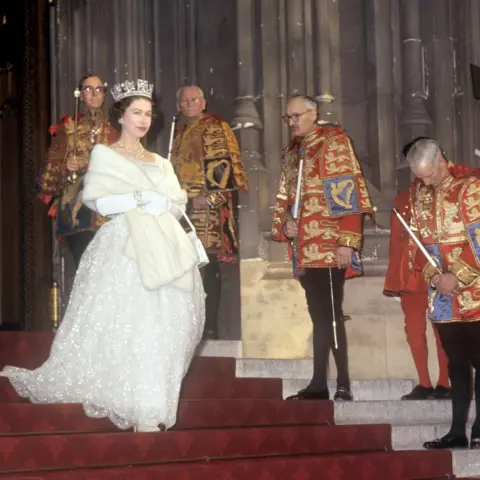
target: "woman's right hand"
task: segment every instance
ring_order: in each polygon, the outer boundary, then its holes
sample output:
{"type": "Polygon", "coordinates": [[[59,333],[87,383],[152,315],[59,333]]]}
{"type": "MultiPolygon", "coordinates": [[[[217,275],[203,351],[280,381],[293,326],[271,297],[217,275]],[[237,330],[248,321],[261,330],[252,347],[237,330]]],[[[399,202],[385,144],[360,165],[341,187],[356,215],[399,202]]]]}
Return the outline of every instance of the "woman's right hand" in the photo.
{"type": "Polygon", "coordinates": [[[159,215],[168,212],[171,206],[171,202],[169,198],[155,191],[142,191],[142,197],[145,203],[143,210],[152,215],[159,215]]]}

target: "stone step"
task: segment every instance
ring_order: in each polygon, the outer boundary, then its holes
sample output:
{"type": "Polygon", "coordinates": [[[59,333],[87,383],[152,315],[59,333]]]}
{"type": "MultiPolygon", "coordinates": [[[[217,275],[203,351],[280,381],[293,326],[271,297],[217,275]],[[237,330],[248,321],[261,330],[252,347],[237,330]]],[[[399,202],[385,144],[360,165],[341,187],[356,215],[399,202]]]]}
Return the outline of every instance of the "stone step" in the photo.
{"type": "Polygon", "coordinates": [[[454,473],[457,477],[475,477],[480,476],[480,450],[452,450],[453,469],[454,473]]]}
{"type": "Polygon", "coordinates": [[[200,343],[197,349],[196,356],[223,357],[230,357],[237,358],[242,356],[242,341],[220,340],[205,340],[200,343]]]}
{"type": "Polygon", "coordinates": [[[264,359],[242,358],[237,360],[236,365],[236,377],[278,378],[287,379],[310,379],[312,375],[312,359],[264,359]]]}
{"type": "MultiPolygon", "coordinates": [[[[337,402],[335,405],[335,422],[338,424],[357,424],[380,423],[388,423],[394,425],[436,425],[449,424],[451,417],[451,401],[447,400],[387,401],[369,401],[337,402]]],[[[475,414],[475,406],[472,402],[469,418],[473,421],[475,414]]]]}
{"type": "Polygon", "coordinates": [[[363,261],[379,261],[388,259],[388,251],[390,230],[374,227],[364,228],[364,239],[362,251],[362,257],[363,261]]]}
{"type": "MultiPolygon", "coordinates": [[[[415,381],[411,380],[394,379],[392,380],[351,380],[351,390],[354,397],[355,401],[387,401],[400,400],[401,396],[411,391],[415,385],[415,381]]],[[[309,380],[301,379],[283,379],[283,397],[285,398],[297,392],[308,385],[309,380]]],[[[327,383],[330,391],[330,397],[333,399],[336,388],[336,380],[332,379],[327,383]]]]}
{"type": "MultiPolygon", "coordinates": [[[[423,424],[401,425],[392,425],[392,443],[394,450],[417,449],[421,448],[424,442],[443,437],[449,430],[450,426],[448,422],[441,424],[423,424]]],[[[471,428],[472,423],[470,422],[468,428],[471,428]]]]}
{"type": "MultiPolygon", "coordinates": [[[[238,358],[236,364],[236,377],[283,378],[283,393],[285,398],[305,387],[312,376],[313,366],[311,359],[264,359],[238,358]]],[[[411,391],[416,383],[412,378],[399,379],[392,378],[362,379],[360,375],[362,372],[355,360],[355,349],[353,345],[350,351],[350,371],[353,378],[352,383],[352,392],[356,400],[399,400],[401,396],[411,391]]],[[[336,370],[332,356],[330,360],[330,367],[329,378],[333,381],[328,385],[331,390],[335,391],[336,370]]]]}

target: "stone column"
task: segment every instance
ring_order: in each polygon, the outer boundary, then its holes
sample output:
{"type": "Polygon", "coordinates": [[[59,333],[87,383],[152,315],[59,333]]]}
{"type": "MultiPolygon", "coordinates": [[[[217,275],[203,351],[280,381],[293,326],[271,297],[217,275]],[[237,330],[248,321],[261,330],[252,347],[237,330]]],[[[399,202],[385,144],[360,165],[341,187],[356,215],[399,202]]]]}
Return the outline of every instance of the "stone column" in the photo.
{"type": "Polygon", "coordinates": [[[260,131],[262,124],[255,104],[254,87],[255,73],[254,50],[254,21],[253,0],[236,0],[238,69],[237,73],[238,83],[238,95],[235,100],[232,127],[237,130],[242,156],[249,179],[249,195],[240,194],[239,204],[240,254],[242,259],[255,258],[259,257],[260,233],[259,178],[259,171],[263,166],[260,156],[260,131]]]}
{"type": "MultiPolygon", "coordinates": [[[[389,210],[389,205],[396,193],[396,177],[395,166],[396,162],[395,139],[396,131],[395,127],[394,80],[393,49],[391,27],[391,6],[390,1],[380,0],[369,0],[369,13],[372,17],[371,26],[369,35],[372,48],[375,67],[374,72],[376,89],[370,99],[371,103],[369,109],[371,134],[370,149],[376,160],[376,181],[381,193],[387,204],[383,205],[376,205],[380,212],[384,210],[389,210]]],[[[387,219],[383,219],[384,224],[387,219]]]]}
{"type": "MultiPolygon", "coordinates": [[[[403,104],[401,120],[402,140],[402,146],[419,136],[428,136],[432,134],[432,121],[428,112],[426,104],[428,91],[426,87],[424,50],[421,38],[419,0],[399,0],[401,24],[402,47],[402,56],[403,104]]],[[[405,188],[410,182],[410,173],[406,164],[403,160],[399,165],[397,175],[399,188],[405,188]]]]}
{"type": "Polygon", "coordinates": [[[453,35],[451,33],[449,0],[436,0],[435,5],[431,12],[433,27],[432,51],[433,57],[433,72],[432,72],[434,87],[435,103],[435,137],[443,148],[449,158],[454,159],[455,96],[454,73],[453,35]]]}
{"type": "Polygon", "coordinates": [[[316,61],[318,66],[317,83],[317,94],[316,99],[318,104],[319,120],[331,122],[340,122],[340,114],[338,102],[334,102],[341,89],[340,76],[340,49],[338,31],[339,33],[339,15],[337,2],[333,0],[317,0],[315,24],[317,37],[316,61]]]}

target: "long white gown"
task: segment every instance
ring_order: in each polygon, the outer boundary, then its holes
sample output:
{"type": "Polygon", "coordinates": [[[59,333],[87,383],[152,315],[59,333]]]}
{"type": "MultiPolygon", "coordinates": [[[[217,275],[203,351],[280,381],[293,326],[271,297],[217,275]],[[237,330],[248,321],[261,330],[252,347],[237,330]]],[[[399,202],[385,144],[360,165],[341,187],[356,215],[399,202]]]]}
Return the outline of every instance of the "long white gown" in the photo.
{"type": "MultiPolygon", "coordinates": [[[[194,270],[194,289],[192,293],[174,286],[166,286],[154,291],[147,290],[142,284],[136,262],[124,255],[123,251],[129,232],[125,215],[118,215],[101,227],[83,255],[75,279],[70,301],[62,323],[55,337],[49,359],[39,368],[33,371],[8,366],[0,374],[7,376],[20,396],[29,398],[33,403],[82,403],[86,414],[91,417],[108,417],[118,428],[125,429],[138,425],[173,427],[175,423],[181,384],[201,337],[205,318],[204,301],[205,296],[198,268],[194,270]]],[[[168,161],[158,156],[154,164],[141,164],[156,185],[165,173],[161,163],[168,161]]]]}

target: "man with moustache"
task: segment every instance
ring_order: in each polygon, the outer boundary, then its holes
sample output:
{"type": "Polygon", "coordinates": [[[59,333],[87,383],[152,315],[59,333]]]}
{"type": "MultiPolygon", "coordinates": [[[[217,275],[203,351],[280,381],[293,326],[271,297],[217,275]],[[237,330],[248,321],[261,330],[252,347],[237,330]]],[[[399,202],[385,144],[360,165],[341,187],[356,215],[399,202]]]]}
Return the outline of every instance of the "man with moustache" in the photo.
{"type": "Polygon", "coordinates": [[[474,175],[456,179],[437,142],[431,139],[421,139],[414,144],[408,153],[407,160],[413,173],[419,180],[411,190],[410,206],[411,210],[411,227],[433,259],[436,266],[431,265],[419,249],[415,253],[414,265],[422,274],[428,286],[428,309],[429,317],[438,332],[448,360],[452,400],[452,423],[449,431],[444,437],[424,443],[424,448],[431,449],[466,448],[480,449],[480,236],[480,179],[474,175]],[[466,434],[466,427],[472,395],[472,366],[476,371],[474,390],[477,416],[472,428],[470,443],[466,434]]]}
{"type": "Polygon", "coordinates": [[[89,73],[80,80],[78,87],[83,110],[78,116],[76,130],[76,151],[74,146],[75,130],[75,119],[68,115],[63,116],[58,124],[52,125],[49,130],[51,135],[51,144],[38,180],[38,186],[40,197],[44,202],[51,205],[50,214],[56,218],[56,237],[67,242],[77,268],[81,257],[98,228],[107,220],[83,205],[81,195],[83,188],[83,179],[87,169],[91,150],[96,143],[111,144],[117,140],[118,134],[107,119],[103,109],[106,85],[98,76],[89,73]]]}
{"type": "Polygon", "coordinates": [[[362,243],[362,216],[373,212],[366,184],[349,138],[343,129],[337,125],[317,125],[317,106],[315,100],[301,94],[290,99],[284,119],[295,136],[286,149],[280,183],[276,199],[272,230],[273,240],[290,242],[294,274],[299,280],[305,292],[309,314],[313,323],[313,375],[308,387],[289,397],[288,400],[329,399],[327,383],[327,369],[329,354],[334,345],[333,319],[335,314],[338,342],[338,349],[332,349],[338,373],[335,400],[352,400],[348,367],[347,342],[342,305],[345,279],[363,274],[359,254],[362,243]],[[296,199],[299,164],[303,156],[303,169],[300,190],[299,212],[296,219],[292,215],[292,209],[296,199]]]}
{"type": "Polygon", "coordinates": [[[218,262],[232,262],[238,251],[237,235],[234,216],[235,211],[234,199],[230,191],[209,191],[209,180],[206,173],[206,166],[217,158],[231,169],[233,188],[246,192],[248,187],[247,177],[235,135],[227,123],[219,115],[205,114],[206,100],[203,92],[196,84],[181,87],[177,93],[177,109],[180,114],[180,121],[176,132],[172,153],[172,162],[181,185],[187,192],[189,200],[187,207],[187,211],[208,254],[210,262],[202,271],[204,286],[207,295],[206,302],[206,317],[204,338],[213,339],[218,338],[218,312],[221,295],[221,273],[218,262]]]}

